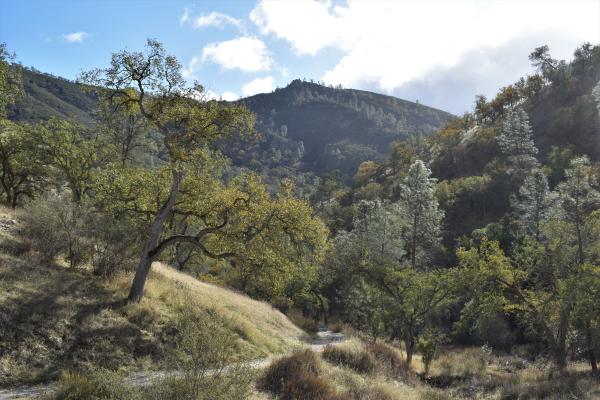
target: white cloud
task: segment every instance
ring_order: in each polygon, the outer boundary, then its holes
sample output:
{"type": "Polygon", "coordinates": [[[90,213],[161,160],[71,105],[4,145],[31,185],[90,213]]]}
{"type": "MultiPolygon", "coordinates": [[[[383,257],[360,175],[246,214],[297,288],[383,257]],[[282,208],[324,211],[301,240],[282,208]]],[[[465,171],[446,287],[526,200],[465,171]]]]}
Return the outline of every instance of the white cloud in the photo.
{"type": "Polygon", "coordinates": [[[182,25],[186,23],[190,20],[189,10],[186,8],[184,8],[184,11],[179,21],[180,25],[182,25]]]}
{"type": "MultiPolygon", "coordinates": [[[[551,32],[540,45],[547,43],[551,49],[561,47],[564,37],[572,38],[571,51],[583,41],[600,42],[600,1],[554,1],[550,2],[528,1],[463,1],[459,2],[439,1],[352,1],[336,6],[329,1],[275,1],[261,0],[251,12],[250,18],[263,34],[271,34],[288,42],[297,55],[315,55],[328,47],[342,52],[340,60],[324,74],[323,79],[326,83],[355,87],[371,86],[387,93],[410,82],[422,79],[433,70],[443,70],[458,65],[465,54],[482,49],[493,49],[523,37],[530,37],[541,32],[551,32]]],[[[567,57],[571,54],[558,54],[553,51],[554,57],[567,57]]],[[[499,60],[483,59],[482,63],[495,62],[499,60]]],[[[489,76],[488,80],[494,82],[495,76],[489,76]]]]}
{"type": "Polygon", "coordinates": [[[185,78],[190,79],[197,79],[197,77],[195,74],[197,69],[200,65],[201,63],[201,59],[194,55],[188,64],[188,67],[183,69],[182,73],[185,78]]]}
{"type": "Polygon", "coordinates": [[[225,91],[221,96],[222,99],[228,101],[234,101],[238,99],[239,97],[238,95],[234,93],[229,91],[225,91]]]}
{"type": "Polygon", "coordinates": [[[243,96],[251,96],[255,94],[262,93],[271,92],[274,88],[274,80],[272,76],[268,76],[264,78],[257,78],[243,85],[242,90],[243,96]]]}
{"type": "Polygon", "coordinates": [[[232,40],[215,43],[211,43],[204,47],[202,54],[202,62],[211,61],[218,64],[225,69],[237,69],[248,72],[269,71],[273,64],[272,56],[265,44],[261,40],[251,37],[241,37],[232,40]]]}
{"type": "Polygon", "coordinates": [[[198,17],[194,20],[194,27],[198,28],[211,27],[216,27],[221,28],[227,25],[231,25],[239,27],[241,22],[240,20],[235,18],[228,15],[217,12],[212,12],[206,15],[202,15],[198,17]]]}
{"type": "Polygon", "coordinates": [[[66,34],[61,35],[67,42],[72,43],[78,43],[82,44],[87,36],[88,36],[88,33],[81,31],[79,32],[74,32],[66,34]]]}

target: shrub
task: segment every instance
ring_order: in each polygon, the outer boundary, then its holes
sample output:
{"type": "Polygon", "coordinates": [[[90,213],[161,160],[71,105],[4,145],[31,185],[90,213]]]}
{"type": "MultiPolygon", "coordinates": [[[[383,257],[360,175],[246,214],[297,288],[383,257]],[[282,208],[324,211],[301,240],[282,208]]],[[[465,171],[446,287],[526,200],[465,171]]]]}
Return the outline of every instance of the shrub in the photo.
{"type": "Polygon", "coordinates": [[[551,377],[541,371],[533,374],[526,372],[520,375],[517,380],[507,382],[502,385],[501,392],[501,398],[509,400],[557,399],[586,399],[590,391],[586,385],[590,383],[584,379],[579,379],[576,374],[567,374],[551,377]]]}
{"type": "Polygon", "coordinates": [[[22,219],[23,223],[22,235],[31,241],[32,249],[38,253],[43,261],[49,262],[63,252],[72,267],[79,265],[85,258],[87,249],[82,238],[82,233],[84,226],[82,215],[83,209],[79,206],[73,204],[65,194],[47,193],[46,195],[35,199],[26,204],[22,219]]]}
{"type": "Polygon", "coordinates": [[[93,265],[95,274],[103,276],[110,276],[127,264],[127,261],[138,254],[138,249],[136,245],[138,236],[133,223],[129,220],[118,220],[108,215],[100,213],[85,204],[74,204],[66,194],[48,193],[43,196],[35,199],[26,204],[23,216],[22,235],[30,241],[32,249],[38,253],[43,261],[49,262],[62,253],[72,268],[88,262],[93,265]]]}
{"type": "Polygon", "coordinates": [[[125,383],[122,376],[116,373],[106,370],[94,370],[84,374],[80,373],[66,373],[62,375],[59,381],[57,390],[52,394],[45,397],[48,400],[81,400],[85,399],[94,400],[141,400],[142,396],[140,390],[125,383]]]}
{"type": "Polygon", "coordinates": [[[422,360],[424,365],[425,375],[429,375],[430,366],[436,355],[437,349],[437,344],[434,338],[428,337],[422,337],[417,344],[417,349],[422,355],[422,360]]]}
{"type": "Polygon", "coordinates": [[[370,373],[375,370],[376,366],[374,357],[368,353],[362,350],[355,351],[351,349],[339,346],[327,345],[324,350],[322,355],[324,359],[334,364],[350,368],[360,373],[370,373]]]}
{"type": "Polygon", "coordinates": [[[89,239],[92,245],[91,262],[94,267],[94,274],[107,277],[125,269],[131,264],[130,261],[135,257],[139,255],[139,250],[137,245],[140,241],[138,240],[139,236],[136,231],[134,222],[129,219],[119,220],[104,214],[95,213],[90,215],[88,226],[88,233],[89,239]]]}
{"type": "Polygon", "coordinates": [[[273,362],[267,369],[265,373],[259,382],[259,388],[270,392],[279,396],[278,398],[282,400],[333,400],[338,398],[332,385],[322,377],[320,375],[322,371],[316,354],[310,350],[306,350],[296,352],[289,356],[281,358],[273,362]]]}
{"type": "Polygon", "coordinates": [[[369,342],[366,346],[367,353],[370,353],[385,372],[394,377],[407,377],[409,370],[408,366],[405,361],[394,348],[383,343],[379,342],[369,342]]]}
{"type": "Polygon", "coordinates": [[[180,399],[199,400],[240,400],[248,398],[251,391],[254,378],[253,370],[248,366],[236,362],[235,356],[237,352],[236,339],[232,334],[225,333],[223,327],[215,317],[210,314],[202,316],[189,312],[184,312],[177,323],[178,335],[177,345],[172,355],[174,370],[179,371],[183,375],[169,376],[158,384],[146,390],[147,398],[155,399],[176,400],[180,399]]]}

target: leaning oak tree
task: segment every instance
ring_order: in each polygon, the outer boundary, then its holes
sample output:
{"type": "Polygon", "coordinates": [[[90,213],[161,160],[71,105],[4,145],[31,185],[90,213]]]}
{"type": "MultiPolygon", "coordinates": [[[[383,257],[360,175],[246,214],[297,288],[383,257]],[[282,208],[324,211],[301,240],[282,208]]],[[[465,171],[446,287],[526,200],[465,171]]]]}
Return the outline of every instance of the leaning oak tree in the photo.
{"type": "Polygon", "coordinates": [[[112,55],[110,66],[104,69],[98,69],[83,73],[79,80],[94,89],[99,87],[111,104],[125,108],[135,104],[144,118],[161,133],[170,175],[170,182],[168,192],[153,217],[129,294],[129,302],[139,302],[143,296],[144,286],[166,222],[172,214],[185,174],[185,165],[193,156],[196,150],[208,146],[216,140],[235,132],[251,132],[254,121],[253,117],[244,107],[215,101],[207,101],[202,85],[197,84],[188,87],[182,75],[182,66],[174,56],[166,54],[162,44],[149,38],[144,51],[136,52],[126,50],[112,55]]]}

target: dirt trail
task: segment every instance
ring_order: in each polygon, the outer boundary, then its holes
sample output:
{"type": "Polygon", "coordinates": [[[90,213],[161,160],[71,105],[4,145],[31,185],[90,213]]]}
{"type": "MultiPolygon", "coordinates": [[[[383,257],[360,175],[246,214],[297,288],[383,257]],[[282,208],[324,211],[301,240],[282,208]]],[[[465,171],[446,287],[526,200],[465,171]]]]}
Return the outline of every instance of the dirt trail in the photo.
{"type": "MultiPolygon", "coordinates": [[[[52,393],[56,388],[56,384],[49,384],[45,385],[29,386],[0,389],[0,400],[24,399],[33,398],[42,395],[52,393]]],[[[329,331],[319,331],[315,339],[306,347],[316,352],[322,352],[325,346],[329,344],[338,344],[346,340],[345,336],[341,333],[336,333],[329,331]]],[[[125,379],[134,386],[146,386],[164,378],[169,373],[174,372],[162,371],[149,371],[147,372],[137,372],[130,375],[125,379]]],[[[274,360],[282,356],[274,356],[266,358],[250,361],[244,364],[250,367],[257,369],[261,369],[266,367],[274,360]]]]}

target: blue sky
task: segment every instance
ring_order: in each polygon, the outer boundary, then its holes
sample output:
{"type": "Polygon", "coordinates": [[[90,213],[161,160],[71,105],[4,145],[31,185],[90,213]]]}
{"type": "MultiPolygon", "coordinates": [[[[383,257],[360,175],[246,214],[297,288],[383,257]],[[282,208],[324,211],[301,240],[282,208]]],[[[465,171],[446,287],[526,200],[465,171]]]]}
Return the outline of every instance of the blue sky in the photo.
{"type": "Polygon", "coordinates": [[[0,19],[0,38],[24,65],[72,79],[82,70],[108,65],[111,53],[125,48],[140,49],[148,37],[156,38],[182,62],[189,80],[198,79],[216,96],[231,99],[284,86],[292,79],[302,77],[394,95],[457,113],[470,109],[475,94],[493,95],[498,88],[513,82],[531,71],[526,55],[536,47],[547,43],[557,58],[569,58],[576,46],[586,41],[600,44],[600,0],[576,1],[457,1],[283,1],[131,1],[33,1],[3,1],[0,19]]]}

